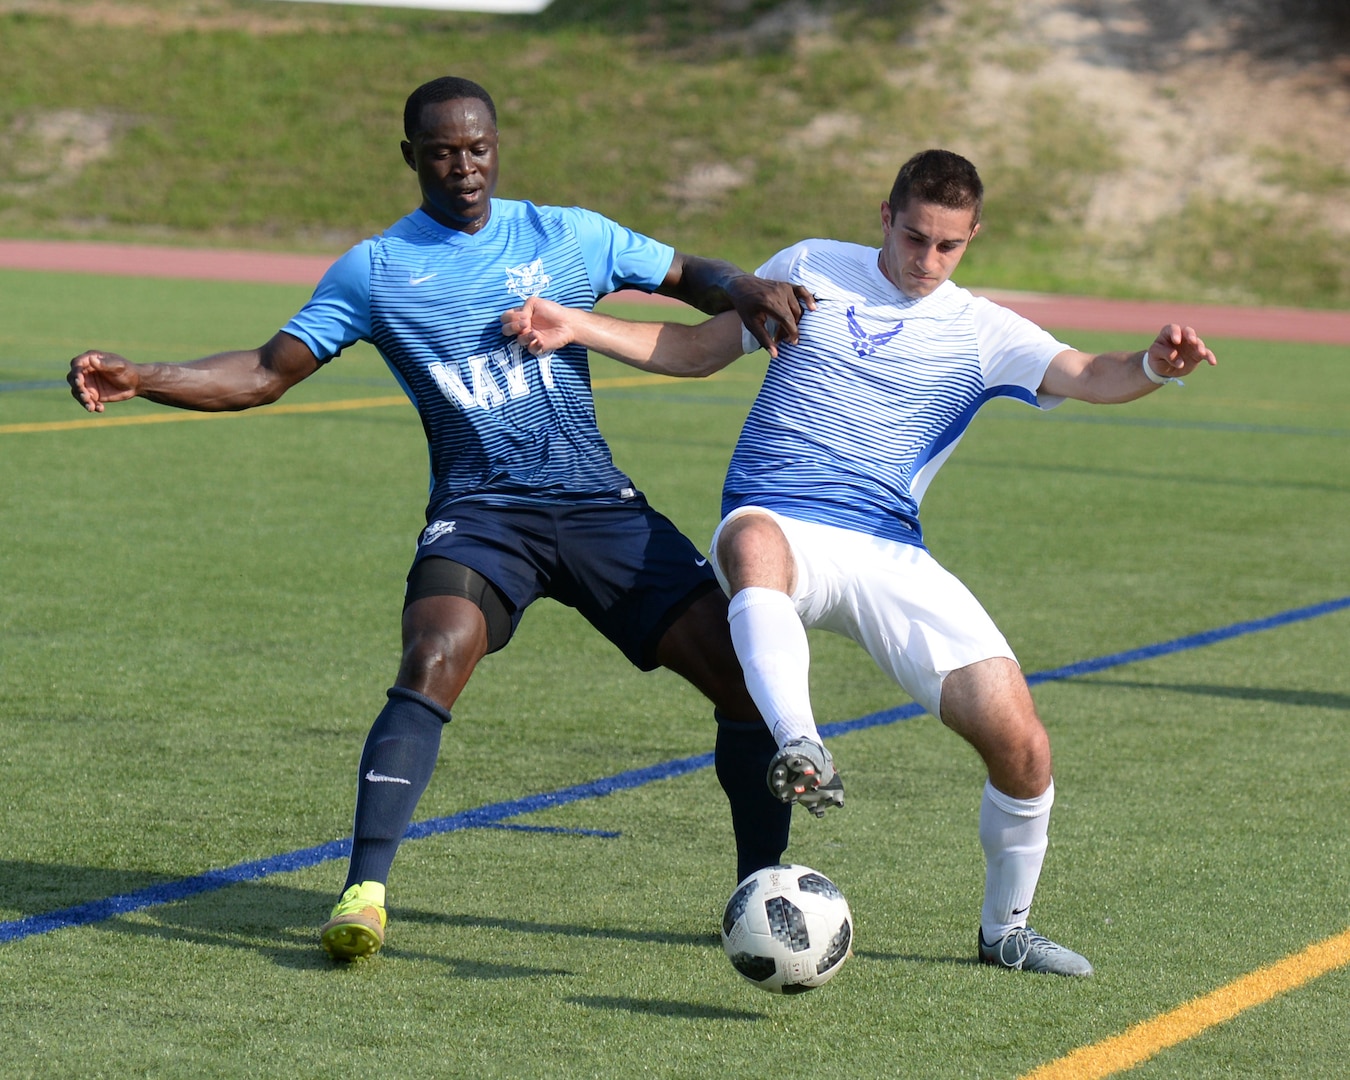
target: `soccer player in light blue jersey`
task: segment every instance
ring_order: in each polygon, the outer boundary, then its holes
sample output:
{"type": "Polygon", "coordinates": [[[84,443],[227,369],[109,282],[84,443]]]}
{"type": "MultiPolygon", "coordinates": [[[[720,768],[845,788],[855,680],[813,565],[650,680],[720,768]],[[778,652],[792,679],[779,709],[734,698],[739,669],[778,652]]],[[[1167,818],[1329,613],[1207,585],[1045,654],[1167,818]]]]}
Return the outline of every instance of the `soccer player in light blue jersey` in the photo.
{"type": "Polygon", "coordinates": [[[386,940],[386,878],[436,761],[444,722],[479,660],[507,644],[529,603],[546,595],[577,609],[642,671],[664,666],[682,675],[713,702],[717,719],[716,770],[731,805],[739,877],[777,859],[786,846],[791,808],[775,800],[760,779],[777,749],[745,686],[728,632],[726,599],[701,552],[646,500],[614,462],[596,424],[585,348],[573,346],[536,356],[502,333],[501,312],[537,295],[589,311],[599,297],[625,286],[677,297],[709,313],[735,310],[757,342],[770,350],[795,339],[797,319],[813,301],[805,289],[743,273],[730,264],[689,256],[586,210],[495,199],[499,141],[494,103],[482,86],[451,76],[419,86],[405,104],[402,156],[419,180],[421,208],[344,254],[325,275],[306,306],[263,346],[179,364],[134,364],[115,354],[93,350],[74,358],[68,378],[74,397],[91,413],[132,397],[203,411],[246,409],[272,402],[361,339],[374,343],[421,416],[430,452],[430,497],[403,603],[401,666],[361,754],[348,880],[320,938],[328,953],[342,961],[373,954],[386,940]]]}
{"type": "MultiPolygon", "coordinates": [[[[728,596],[731,633],[749,688],[779,747],[766,778],[775,795],[819,813],[842,802],[842,786],[815,724],[808,692],[809,626],[850,636],[912,697],[975,747],[988,769],[978,828],[987,866],[977,957],[995,966],[1079,976],[1093,973],[1088,960],[1027,927],[1028,914],[1047,847],[1048,819],[1054,796],[1049,742],[1014,654],[976,598],[926,551],[918,516],[921,496],[983,402],[1004,395],[1047,409],[1067,398],[1106,404],[1134,400],[1216,359],[1191,328],[1169,324],[1143,351],[1095,354],[1077,351],[1016,314],[949,281],[979,227],[984,188],[973,165],[957,154],[930,149],[904,164],[881,211],[881,248],[823,240],[805,240],[775,255],[758,272],[809,289],[817,303],[799,322],[799,339],[777,350],[736,446],[723,490],[723,518],[711,542],[715,569],[728,596]]],[[[732,315],[693,325],[626,322],[533,300],[504,316],[504,327],[537,353],[579,342],[638,367],[668,375],[705,376],[757,347],[732,315]]]]}

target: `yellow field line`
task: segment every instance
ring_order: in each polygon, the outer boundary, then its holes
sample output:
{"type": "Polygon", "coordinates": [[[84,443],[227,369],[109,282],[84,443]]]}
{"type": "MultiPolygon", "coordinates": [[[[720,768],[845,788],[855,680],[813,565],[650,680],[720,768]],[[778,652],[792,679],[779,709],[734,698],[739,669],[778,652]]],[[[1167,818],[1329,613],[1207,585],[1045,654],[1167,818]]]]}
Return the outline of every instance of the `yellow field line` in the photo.
{"type": "Polygon", "coordinates": [[[1277,996],[1350,962],[1350,928],[1275,963],[1253,972],[1213,992],[1101,1042],[1076,1050],[1025,1075],[1020,1080],[1097,1080],[1138,1065],[1164,1049],[1170,1048],[1277,996]]]}
{"type": "MultiPolygon", "coordinates": [[[[134,416],[98,417],[87,416],[66,421],[41,422],[0,425],[0,434],[8,434],[61,431],[83,428],[87,429],[230,418],[246,415],[242,412],[223,412],[207,413],[187,411],[168,412],[134,416]]],[[[303,414],[353,410],[404,404],[409,404],[405,395],[311,403],[268,406],[261,415],[303,414]]]]}
{"type": "Polygon", "coordinates": [[[592,383],[593,389],[623,388],[635,386],[669,384],[687,382],[691,380],[662,375],[648,374],[639,374],[634,376],[594,379],[592,383]]]}

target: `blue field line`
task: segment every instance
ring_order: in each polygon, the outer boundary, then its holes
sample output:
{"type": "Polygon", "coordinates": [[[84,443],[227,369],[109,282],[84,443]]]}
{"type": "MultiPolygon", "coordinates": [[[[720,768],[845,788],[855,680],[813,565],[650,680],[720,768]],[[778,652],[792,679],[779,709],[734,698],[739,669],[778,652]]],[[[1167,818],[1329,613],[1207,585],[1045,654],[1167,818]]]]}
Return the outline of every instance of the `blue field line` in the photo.
{"type": "Polygon", "coordinates": [[[13,392],[39,390],[50,390],[55,389],[68,390],[69,386],[63,378],[62,380],[8,381],[0,381],[0,392],[13,392]]]}
{"type": "Polygon", "coordinates": [[[1350,595],[1314,605],[1294,609],[1261,619],[1247,621],[1216,629],[1069,665],[1059,668],[1030,675],[1026,679],[1030,685],[1065,679],[1178,652],[1206,646],[1248,634],[1315,618],[1350,607],[1350,595]]]}
{"type": "MultiPolygon", "coordinates": [[[[343,839],[121,894],[59,910],[0,923],[0,944],[65,928],[82,926],[275,874],[300,870],[350,855],[350,839],[343,839]]],[[[604,796],[695,772],[713,765],[713,753],[704,753],[627,771],[560,790],[488,805],[412,824],[405,836],[410,840],[471,828],[519,828],[534,831],[554,831],[546,827],[504,825],[506,819],[604,796]]],[[[1350,595],[1340,598],[1218,628],[1029,675],[1026,680],[1032,685],[1075,677],[1209,645],[1249,634],[1316,618],[1350,608],[1350,595]]],[[[924,713],[920,706],[911,704],[821,726],[820,731],[827,738],[910,719],[924,713]]],[[[562,829],[556,830],[605,837],[618,835],[604,830],[562,829]]]]}

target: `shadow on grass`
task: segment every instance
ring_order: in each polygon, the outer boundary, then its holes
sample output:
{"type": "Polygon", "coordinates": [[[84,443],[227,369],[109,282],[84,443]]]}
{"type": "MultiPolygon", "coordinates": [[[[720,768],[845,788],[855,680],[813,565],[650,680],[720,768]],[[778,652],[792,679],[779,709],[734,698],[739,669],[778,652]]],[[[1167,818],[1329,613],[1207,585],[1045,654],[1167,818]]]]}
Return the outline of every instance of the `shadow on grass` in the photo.
{"type": "Polygon", "coordinates": [[[540,922],[504,917],[479,916],[401,909],[396,911],[399,920],[444,925],[467,929],[491,929],[517,933],[553,935],[669,945],[687,945],[721,947],[715,928],[706,933],[695,933],[629,929],[617,927],[599,927],[592,925],[540,922]]]}
{"type": "Polygon", "coordinates": [[[149,872],[0,859],[0,907],[17,909],[24,916],[37,915],[77,905],[93,899],[133,892],[177,880],[177,876],[149,872]]]}
{"type": "Polygon", "coordinates": [[[1339,693],[1297,689],[1285,689],[1270,687],[1243,687],[1212,684],[1189,684],[1101,678],[1096,676],[1088,678],[1072,678],[1064,681],[1096,686],[1106,685],[1134,689],[1144,689],[1239,700],[1268,702],[1274,704],[1332,709],[1350,711],[1350,695],[1339,693]]]}
{"type": "Polygon", "coordinates": [[[627,1012],[640,1015],[651,1015],[677,1019],[761,1021],[768,1018],[765,1014],[744,1010],[692,1004],[685,1002],[610,996],[589,995],[569,998],[570,1002],[588,1008],[627,1012]]]}
{"type": "Polygon", "coordinates": [[[442,965],[452,977],[463,979],[490,980],[568,976],[574,973],[568,969],[475,960],[443,954],[420,952],[398,947],[396,940],[385,946],[377,957],[352,963],[338,963],[329,958],[319,944],[317,920],[303,929],[295,926],[255,926],[241,930],[237,927],[187,926],[172,917],[173,907],[158,909],[154,923],[116,919],[100,925],[103,929],[127,936],[222,948],[250,950],[281,968],[341,975],[348,972],[372,971],[396,961],[442,965]]]}
{"type": "MultiPolygon", "coordinates": [[[[317,930],[327,916],[334,897],[328,890],[304,889],[266,881],[243,883],[169,903],[150,906],[88,924],[105,933],[254,952],[279,966],[293,969],[339,972],[386,961],[414,961],[443,965],[456,978],[501,979],[570,975],[566,969],[474,960],[441,953],[414,952],[399,946],[396,932],[377,960],[355,965],[335,965],[320,948],[317,930]]],[[[37,916],[103,898],[119,896],[178,879],[170,875],[0,859],[0,905],[20,911],[22,917],[37,916]]],[[[392,921],[462,929],[672,945],[699,945],[718,949],[716,933],[692,934],[438,912],[394,907],[392,921]]]]}
{"type": "Polygon", "coordinates": [[[978,959],[973,955],[967,956],[903,954],[865,950],[857,950],[853,955],[858,960],[890,964],[901,963],[926,966],[933,965],[943,965],[961,967],[975,967],[980,966],[978,959]]]}
{"type": "MultiPolygon", "coordinates": [[[[396,930],[377,960],[355,965],[335,965],[320,948],[317,933],[333,902],[332,892],[264,881],[242,883],[170,903],[158,904],[92,923],[101,931],[136,937],[252,951],[279,966],[297,970],[344,971],[392,960],[441,964],[458,978],[500,979],[568,975],[568,970],[473,960],[440,953],[417,952],[399,947],[396,930]]],[[[37,916],[98,899],[123,895],[179,879],[171,875],[0,859],[0,905],[18,910],[22,917],[37,916]]],[[[468,932],[488,930],[520,935],[553,936],[671,946],[692,946],[721,951],[714,925],[705,932],[644,929],[458,913],[393,906],[392,923],[447,927],[468,932]]],[[[916,955],[860,950],[857,957],[868,962],[968,966],[977,963],[972,957],[916,955]]],[[[692,1006],[623,999],[588,999],[581,1003],[640,1011],[685,1010],[678,1015],[696,1015],[692,1006]]]]}

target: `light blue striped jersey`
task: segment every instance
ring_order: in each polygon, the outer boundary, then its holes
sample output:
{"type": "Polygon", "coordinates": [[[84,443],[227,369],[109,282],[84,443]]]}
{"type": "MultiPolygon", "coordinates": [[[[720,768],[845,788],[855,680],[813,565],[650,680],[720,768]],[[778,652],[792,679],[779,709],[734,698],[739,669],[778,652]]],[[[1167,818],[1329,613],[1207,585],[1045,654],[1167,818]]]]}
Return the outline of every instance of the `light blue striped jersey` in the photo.
{"type": "Polygon", "coordinates": [[[488,224],[472,235],[445,228],[420,209],[350,250],[327,271],[308,304],[282,329],[303,341],[325,362],[359,339],[372,341],[417,409],[428,438],[431,468],[431,506],[471,494],[501,501],[611,502],[635,497],[632,481],[615,465],[596,423],[586,349],[577,346],[536,358],[501,333],[500,314],[538,294],[570,307],[591,309],[598,298],[626,284],[653,291],[664,280],[675,250],[581,208],[538,207],[528,202],[493,199],[488,224]]]}
{"type": "MultiPolygon", "coordinates": [[[[807,240],[782,251],[757,270],[759,276],[802,284],[817,297],[817,309],[803,316],[798,344],[780,346],[743,428],[728,469],[723,494],[722,515],[742,505],[759,505],[795,518],[922,546],[918,506],[933,475],[954,449],[981,404],[997,396],[1009,396],[1049,409],[1061,400],[1036,394],[1050,360],[1068,347],[1031,322],[948,281],[925,298],[908,299],[879,271],[878,249],[828,240],[807,240]]],[[[759,347],[747,333],[742,341],[747,352],[759,347]]]]}

